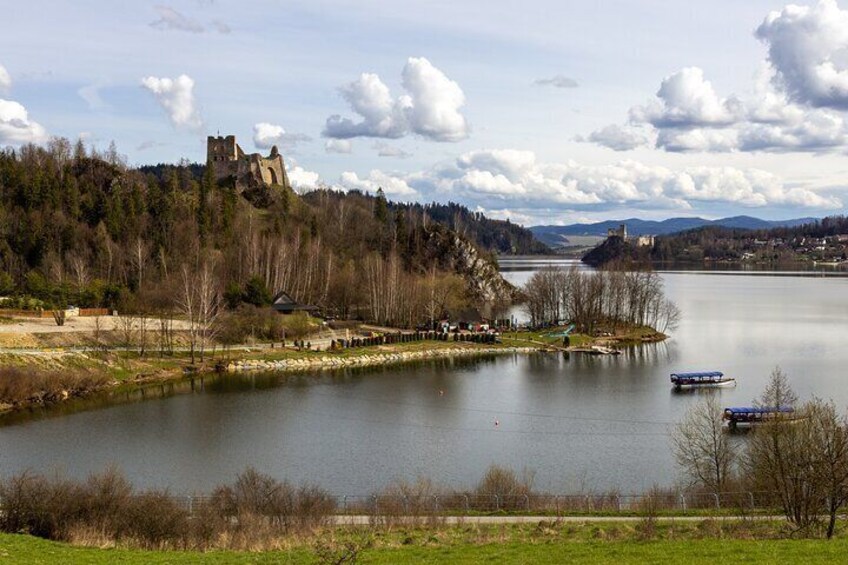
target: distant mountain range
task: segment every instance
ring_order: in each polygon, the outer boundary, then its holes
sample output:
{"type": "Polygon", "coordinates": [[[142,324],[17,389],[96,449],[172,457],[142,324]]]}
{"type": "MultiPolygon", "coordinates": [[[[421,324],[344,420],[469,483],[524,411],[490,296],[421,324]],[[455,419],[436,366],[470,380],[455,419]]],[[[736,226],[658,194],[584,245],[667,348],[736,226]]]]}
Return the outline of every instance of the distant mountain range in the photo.
{"type": "Polygon", "coordinates": [[[661,221],[642,220],[637,218],[621,220],[612,220],[587,224],[533,226],[528,228],[538,240],[552,247],[570,246],[569,236],[583,236],[606,237],[608,228],[618,228],[622,223],[627,226],[628,235],[666,235],[707,226],[718,226],[742,229],[767,229],[777,227],[792,227],[816,221],[818,218],[809,217],[792,219],[771,221],[744,215],[712,220],[696,217],[688,217],[672,218],[661,221]]]}

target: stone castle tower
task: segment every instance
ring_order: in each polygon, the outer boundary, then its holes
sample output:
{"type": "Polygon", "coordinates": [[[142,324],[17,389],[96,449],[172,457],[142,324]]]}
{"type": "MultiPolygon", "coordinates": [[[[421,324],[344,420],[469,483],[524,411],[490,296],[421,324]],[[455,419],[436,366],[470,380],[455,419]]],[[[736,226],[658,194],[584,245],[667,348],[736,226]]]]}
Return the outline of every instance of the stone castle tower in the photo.
{"type": "Polygon", "coordinates": [[[227,179],[233,179],[238,193],[249,189],[264,188],[276,185],[289,189],[291,188],[283,159],[276,146],[273,146],[268,157],[264,157],[258,153],[245,154],[236,141],[235,135],[213,137],[207,137],[207,164],[213,168],[217,182],[227,179]]]}

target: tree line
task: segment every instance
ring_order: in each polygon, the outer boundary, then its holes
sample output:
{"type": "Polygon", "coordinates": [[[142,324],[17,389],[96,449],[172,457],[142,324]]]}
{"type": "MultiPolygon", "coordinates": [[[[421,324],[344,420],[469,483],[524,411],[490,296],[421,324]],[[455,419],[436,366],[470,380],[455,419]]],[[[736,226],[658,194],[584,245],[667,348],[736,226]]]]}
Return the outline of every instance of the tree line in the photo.
{"type": "Polygon", "coordinates": [[[662,333],[677,326],[680,315],[678,307],[665,297],[662,279],[655,272],[648,270],[625,270],[621,268],[611,268],[587,272],[574,267],[567,270],[559,267],[547,267],[536,272],[524,286],[525,307],[533,326],[552,326],[563,322],[574,323],[579,332],[591,334],[599,328],[615,329],[622,326],[638,327],[649,326],[662,333]]]}

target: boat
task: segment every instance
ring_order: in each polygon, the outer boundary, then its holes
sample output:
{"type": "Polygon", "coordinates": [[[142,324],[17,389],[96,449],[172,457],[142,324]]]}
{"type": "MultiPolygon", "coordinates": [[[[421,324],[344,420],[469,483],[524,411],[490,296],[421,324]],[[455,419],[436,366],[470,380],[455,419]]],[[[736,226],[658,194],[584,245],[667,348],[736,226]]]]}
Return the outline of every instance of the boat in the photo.
{"type": "Polygon", "coordinates": [[[794,412],[794,408],[787,406],[780,406],[776,407],[735,407],[725,408],[723,412],[723,419],[727,421],[730,428],[735,428],[741,425],[750,426],[776,420],[780,418],[791,421],[795,421],[796,417],[794,412]]]}
{"type": "Polygon", "coordinates": [[[737,385],[734,377],[726,377],[721,371],[710,371],[706,372],[672,373],[670,379],[673,386],[678,389],[687,388],[725,387],[737,385]]]}

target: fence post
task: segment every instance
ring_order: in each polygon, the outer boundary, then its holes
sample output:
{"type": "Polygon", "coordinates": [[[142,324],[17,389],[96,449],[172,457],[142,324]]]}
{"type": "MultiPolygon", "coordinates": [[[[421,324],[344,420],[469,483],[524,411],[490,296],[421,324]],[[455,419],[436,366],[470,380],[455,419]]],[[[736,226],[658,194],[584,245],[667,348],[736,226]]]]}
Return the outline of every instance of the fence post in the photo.
{"type": "Polygon", "coordinates": [[[343,503],[342,505],[344,514],[347,514],[348,507],[347,506],[347,501],[348,497],[347,495],[343,495],[342,499],[343,503]]]}
{"type": "Polygon", "coordinates": [[[378,515],[378,499],[377,495],[372,495],[372,496],[374,511],[375,516],[378,515]]]}
{"type": "Polygon", "coordinates": [[[528,495],[526,493],[524,496],[523,494],[525,501],[525,507],[526,511],[530,512],[530,500],[528,495]]]}
{"type": "Polygon", "coordinates": [[[495,494],[494,493],[495,505],[495,511],[500,510],[500,504],[499,495],[495,494]]]}
{"type": "Polygon", "coordinates": [[[749,496],[751,505],[752,512],[755,508],[755,501],[753,492],[748,492],[749,496]]]}
{"type": "Polygon", "coordinates": [[[468,496],[464,494],[463,497],[465,505],[465,508],[466,512],[470,511],[469,500],[468,496]]]}
{"type": "Polygon", "coordinates": [[[715,493],[712,493],[715,499],[716,505],[716,509],[720,509],[720,501],[719,494],[715,493]]]}
{"type": "Polygon", "coordinates": [[[555,495],[555,508],[556,514],[559,518],[560,514],[559,499],[560,498],[559,495],[555,495]]]}
{"type": "Polygon", "coordinates": [[[188,511],[190,517],[193,513],[193,503],[192,496],[189,495],[187,498],[188,504],[188,511]]]}
{"type": "Polygon", "coordinates": [[[687,510],[687,506],[686,501],[685,494],[681,493],[680,496],[681,507],[684,514],[687,510]]]}
{"type": "Polygon", "coordinates": [[[434,513],[438,513],[439,511],[439,498],[436,494],[433,497],[433,502],[434,504],[433,509],[434,513]]]}
{"type": "Polygon", "coordinates": [[[615,497],[616,500],[617,510],[620,514],[621,510],[622,512],[621,496],[620,494],[616,494],[615,497]]]}
{"type": "Polygon", "coordinates": [[[408,498],[405,494],[402,498],[403,500],[404,513],[408,515],[409,513],[409,502],[408,498]]]}

